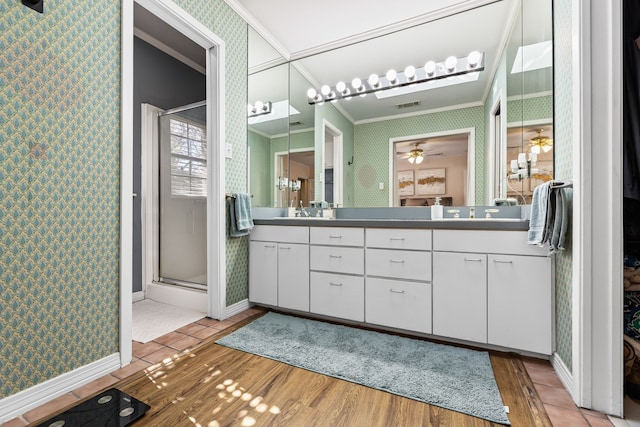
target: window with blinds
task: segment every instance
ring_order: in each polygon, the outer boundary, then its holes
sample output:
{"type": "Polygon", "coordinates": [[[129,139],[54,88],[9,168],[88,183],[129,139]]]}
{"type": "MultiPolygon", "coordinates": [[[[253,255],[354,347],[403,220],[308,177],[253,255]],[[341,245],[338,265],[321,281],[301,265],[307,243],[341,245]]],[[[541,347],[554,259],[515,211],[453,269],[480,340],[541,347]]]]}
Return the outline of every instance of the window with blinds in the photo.
{"type": "Polygon", "coordinates": [[[206,181],[207,175],[206,152],[207,148],[206,139],[206,130],[205,126],[194,123],[171,118],[170,123],[171,153],[171,196],[202,197],[206,197],[206,181]]]}

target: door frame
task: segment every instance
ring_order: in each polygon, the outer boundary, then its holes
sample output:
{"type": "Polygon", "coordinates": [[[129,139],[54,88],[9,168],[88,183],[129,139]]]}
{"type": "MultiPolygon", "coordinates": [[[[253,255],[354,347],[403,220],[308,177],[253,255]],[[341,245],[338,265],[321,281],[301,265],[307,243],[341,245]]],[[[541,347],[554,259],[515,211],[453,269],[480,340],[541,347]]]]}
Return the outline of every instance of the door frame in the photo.
{"type": "Polygon", "coordinates": [[[208,316],[221,320],[226,314],[226,241],[225,218],[225,152],[224,136],[225,98],[225,45],[223,40],[170,0],[122,0],[122,66],[121,101],[120,232],[120,357],[122,366],[129,364],[132,357],[132,327],[133,207],[133,118],[136,110],[133,104],[134,58],[134,2],[143,7],[160,19],[204,48],[207,52],[206,96],[207,102],[207,161],[208,167],[207,204],[207,263],[208,289],[207,294],[208,316]]]}
{"type": "MultiPolygon", "coordinates": [[[[333,151],[333,156],[332,160],[333,164],[333,178],[334,182],[333,199],[335,206],[344,206],[343,197],[344,192],[343,185],[343,132],[326,119],[323,119],[323,147],[321,164],[323,165],[323,169],[321,172],[324,178],[325,153],[325,149],[327,141],[326,136],[327,132],[332,135],[333,151]]],[[[321,199],[326,201],[326,195],[321,199]]],[[[316,177],[318,174],[316,171],[315,173],[316,177]]],[[[324,186],[322,188],[324,191],[324,186]]]]}

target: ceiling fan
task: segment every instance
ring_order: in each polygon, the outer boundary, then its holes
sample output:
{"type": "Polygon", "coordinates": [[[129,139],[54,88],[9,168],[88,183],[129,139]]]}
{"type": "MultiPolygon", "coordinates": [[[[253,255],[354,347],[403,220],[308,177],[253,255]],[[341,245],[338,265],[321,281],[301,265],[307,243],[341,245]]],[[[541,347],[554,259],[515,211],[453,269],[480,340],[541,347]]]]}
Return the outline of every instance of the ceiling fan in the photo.
{"type": "Polygon", "coordinates": [[[445,154],[441,152],[437,153],[425,153],[423,149],[419,148],[420,143],[414,143],[412,147],[415,147],[408,152],[398,153],[399,154],[405,155],[405,157],[410,163],[414,164],[421,164],[425,157],[438,156],[445,154]]]}
{"type": "Polygon", "coordinates": [[[545,153],[549,152],[553,146],[553,140],[547,136],[543,136],[542,133],[545,129],[536,129],[537,136],[530,139],[531,153],[540,154],[541,149],[545,153]]]}

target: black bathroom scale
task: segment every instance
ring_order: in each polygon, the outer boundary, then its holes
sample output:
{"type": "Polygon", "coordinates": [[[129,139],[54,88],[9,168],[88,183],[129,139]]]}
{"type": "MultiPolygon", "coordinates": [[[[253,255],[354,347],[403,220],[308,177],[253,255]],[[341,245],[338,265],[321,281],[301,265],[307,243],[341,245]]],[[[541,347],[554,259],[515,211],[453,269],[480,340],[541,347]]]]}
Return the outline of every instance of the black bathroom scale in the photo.
{"type": "Polygon", "coordinates": [[[115,388],[112,388],[42,423],[37,425],[37,427],[122,427],[130,425],[144,415],[150,408],[150,406],[115,388]]]}

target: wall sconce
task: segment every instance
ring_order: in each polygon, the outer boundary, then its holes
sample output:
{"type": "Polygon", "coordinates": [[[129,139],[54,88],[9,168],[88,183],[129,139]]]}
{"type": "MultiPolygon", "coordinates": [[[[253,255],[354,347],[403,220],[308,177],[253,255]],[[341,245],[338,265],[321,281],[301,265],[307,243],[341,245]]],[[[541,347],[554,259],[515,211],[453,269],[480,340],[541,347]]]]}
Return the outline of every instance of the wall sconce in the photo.
{"type": "Polygon", "coordinates": [[[22,4],[40,13],[43,13],[43,4],[44,0],[22,0],[22,4]]]}
{"type": "Polygon", "coordinates": [[[272,113],[272,102],[270,101],[264,103],[260,101],[256,101],[255,104],[248,104],[248,117],[250,118],[268,114],[272,113]]]}
{"type": "Polygon", "coordinates": [[[510,164],[511,172],[508,179],[516,179],[521,180],[529,177],[533,174],[538,173],[538,170],[532,167],[536,165],[537,159],[537,153],[529,153],[528,155],[524,153],[519,153],[517,160],[515,159],[511,160],[510,164]]]}
{"type": "Polygon", "coordinates": [[[283,190],[287,188],[289,184],[288,178],[287,177],[279,176],[277,179],[276,183],[276,187],[280,190],[283,190]]]}
{"type": "Polygon", "coordinates": [[[467,57],[459,58],[452,56],[441,62],[428,61],[421,67],[408,66],[402,73],[392,69],[383,75],[371,74],[368,79],[354,78],[349,85],[342,81],[333,86],[324,85],[318,90],[312,87],[307,91],[308,103],[311,105],[337,101],[339,99],[349,100],[354,96],[365,96],[369,93],[423,83],[429,81],[478,72],[484,70],[484,53],[473,51],[467,57]]]}

